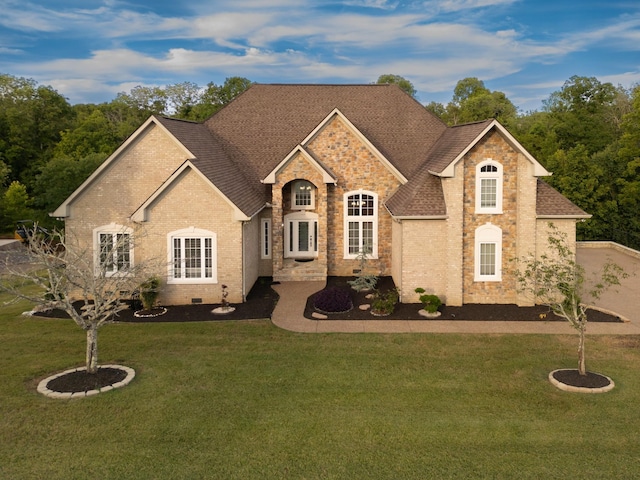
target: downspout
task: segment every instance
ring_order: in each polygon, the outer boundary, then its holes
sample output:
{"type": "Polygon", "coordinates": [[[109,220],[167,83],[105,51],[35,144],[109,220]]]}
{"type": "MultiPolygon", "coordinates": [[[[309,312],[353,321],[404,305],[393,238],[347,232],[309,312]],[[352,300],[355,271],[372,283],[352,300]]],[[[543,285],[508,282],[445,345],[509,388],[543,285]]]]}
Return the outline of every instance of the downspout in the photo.
{"type": "Polygon", "coordinates": [[[245,239],[245,228],[248,222],[243,220],[241,224],[242,225],[241,230],[241,250],[242,248],[241,257],[242,255],[241,261],[242,283],[242,297],[243,303],[246,302],[246,262],[245,239]]]}

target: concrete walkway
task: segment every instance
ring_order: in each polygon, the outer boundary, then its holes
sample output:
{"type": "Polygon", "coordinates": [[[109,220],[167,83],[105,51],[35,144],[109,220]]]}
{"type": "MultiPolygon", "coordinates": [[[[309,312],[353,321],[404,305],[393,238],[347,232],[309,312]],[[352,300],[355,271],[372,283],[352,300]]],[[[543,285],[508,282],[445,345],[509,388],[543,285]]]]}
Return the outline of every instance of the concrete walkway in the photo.
{"type": "Polygon", "coordinates": [[[0,239],[0,250],[17,248],[20,244],[20,242],[16,240],[12,239],[0,239]]]}
{"type": "MultiPolygon", "coordinates": [[[[324,287],[325,282],[283,282],[272,287],[281,296],[272,315],[272,322],[278,327],[295,332],[312,333],[410,333],[535,334],[575,334],[575,330],[566,322],[478,321],[442,320],[313,320],[305,318],[303,314],[307,298],[324,287]]],[[[584,266],[588,273],[599,271],[608,258],[619,264],[632,276],[624,280],[617,292],[610,291],[597,302],[598,307],[621,316],[629,320],[625,323],[588,323],[587,334],[626,335],[640,335],[640,316],[638,312],[640,304],[640,256],[635,256],[633,251],[629,252],[604,247],[600,248],[578,248],[578,261],[584,266]]]]}

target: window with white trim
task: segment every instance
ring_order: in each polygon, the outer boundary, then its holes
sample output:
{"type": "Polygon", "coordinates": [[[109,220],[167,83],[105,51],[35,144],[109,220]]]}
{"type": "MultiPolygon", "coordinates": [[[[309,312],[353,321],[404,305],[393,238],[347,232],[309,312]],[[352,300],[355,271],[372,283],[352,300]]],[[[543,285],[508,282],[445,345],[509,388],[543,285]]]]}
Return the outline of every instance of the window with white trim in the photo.
{"type": "Polygon", "coordinates": [[[292,210],[307,210],[315,208],[315,187],[309,182],[305,180],[300,180],[293,182],[291,194],[292,202],[292,210]]]}
{"type": "Polygon", "coordinates": [[[346,192],[344,198],[344,258],[356,258],[361,252],[365,252],[372,258],[378,258],[378,197],[376,193],[366,191],[346,192]]]}
{"type": "Polygon", "coordinates": [[[502,230],[496,226],[489,223],[477,228],[475,232],[475,264],[474,281],[501,281],[502,265],[502,230]]]}
{"type": "Polygon", "coordinates": [[[271,218],[262,218],[261,221],[260,233],[261,239],[261,259],[267,259],[271,258],[271,234],[272,236],[271,227],[271,218]]]}
{"type": "Polygon", "coordinates": [[[168,283],[178,284],[183,283],[201,284],[206,283],[217,283],[217,257],[216,234],[210,231],[192,228],[180,230],[169,233],[168,238],[169,266],[169,274],[168,283]]]}
{"type": "Polygon", "coordinates": [[[502,213],[503,177],[503,170],[501,164],[490,159],[476,165],[476,213],[494,214],[498,214],[502,213]]]}
{"type": "Polygon", "coordinates": [[[94,249],[96,260],[96,274],[108,276],[119,275],[126,275],[130,270],[133,263],[133,250],[132,231],[130,228],[115,224],[111,224],[96,228],[94,231],[94,249]]]}

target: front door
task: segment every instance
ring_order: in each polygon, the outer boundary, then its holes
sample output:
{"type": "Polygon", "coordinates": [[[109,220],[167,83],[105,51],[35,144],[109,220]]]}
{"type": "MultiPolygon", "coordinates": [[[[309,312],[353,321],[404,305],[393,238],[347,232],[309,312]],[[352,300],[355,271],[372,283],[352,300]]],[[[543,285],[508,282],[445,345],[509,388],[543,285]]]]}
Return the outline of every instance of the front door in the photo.
{"type": "Polygon", "coordinates": [[[305,212],[297,212],[285,216],[285,258],[290,258],[309,259],[317,257],[318,253],[317,235],[318,229],[318,218],[317,214],[305,212]]]}

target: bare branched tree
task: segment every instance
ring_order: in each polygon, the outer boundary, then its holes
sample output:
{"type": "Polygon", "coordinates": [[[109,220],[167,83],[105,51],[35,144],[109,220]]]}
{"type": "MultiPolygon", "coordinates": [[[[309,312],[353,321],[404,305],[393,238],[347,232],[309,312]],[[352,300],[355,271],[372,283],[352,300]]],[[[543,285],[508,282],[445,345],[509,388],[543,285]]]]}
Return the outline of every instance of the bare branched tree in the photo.
{"type": "Polygon", "coordinates": [[[579,332],[578,361],[578,370],[581,375],[586,375],[585,352],[585,336],[587,324],[587,310],[594,306],[594,302],[608,289],[620,285],[620,280],[629,277],[622,267],[610,261],[606,263],[591,287],[587,289],[585,269],[575,261],[575,251],[570,248],[566,234],[560,231],[553,223],[548,223],[549,231],[548,239],[549,251],[537,259],[533,257],[518,259],[519,268],[514,271],[520,291],[530,296],[538,304],[548,306],[553,313],[567,320],[571,326],[579,332]]]}
{"type": "Polygon", "coordinates": [[[77,325],[87,332],[86,367],[88,373],[96,373],[98,369],[98,329],[116,319],[119,312],[129,307],[126,302],[145,280],[156,273],[160,264],[149,261],[134,263],[132,256],[134,238],[139,240],[140,232],[134,233],[129,229],[114,233],[100,234],[98,251],[94,252],[93,245],[84,246],[72,235],[57,231],[45,236],[34,229],[28,231],[24,249],[11,252],[0,272],[0,291],[8,292],[16,298],[25,299],[35,304],[37,310],[59,309],[65,311],[77,325]]]}

